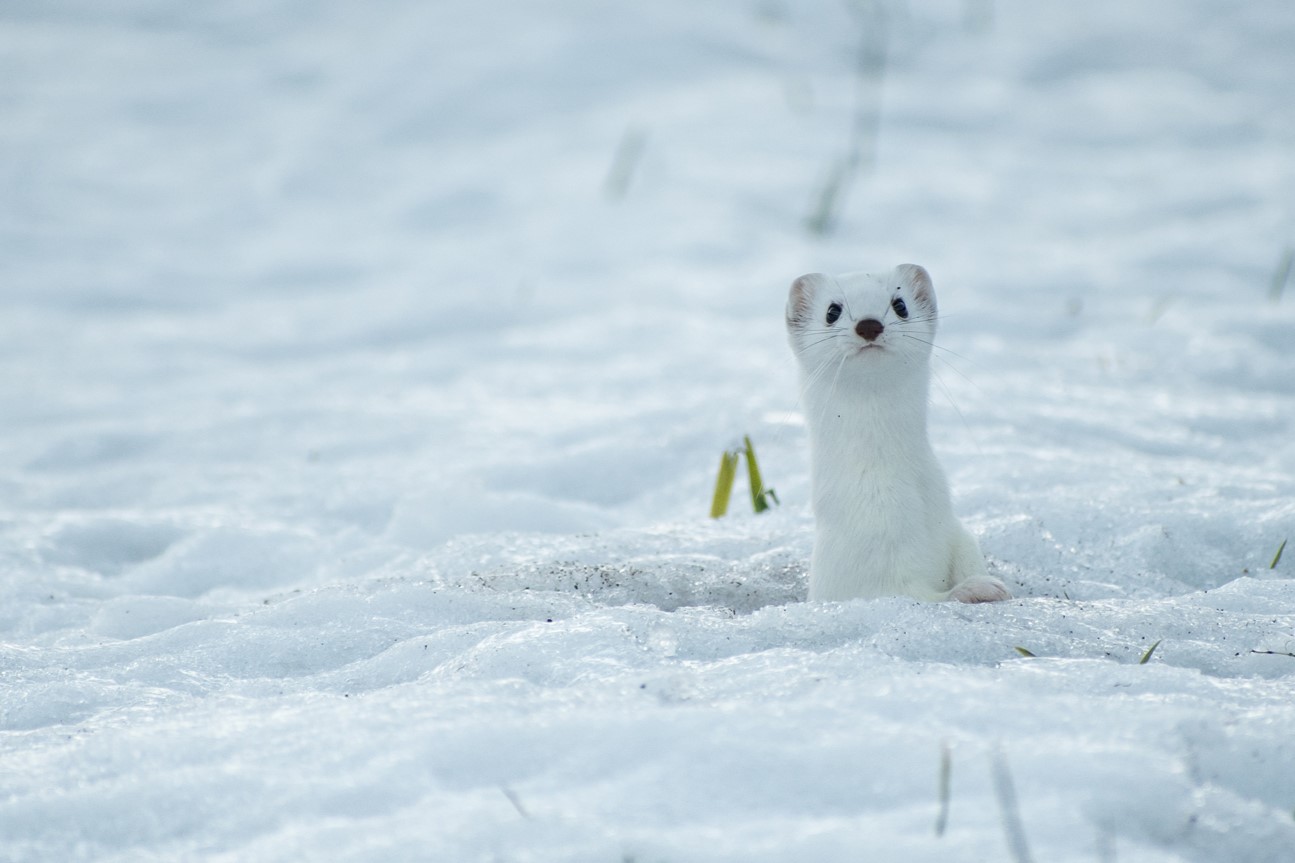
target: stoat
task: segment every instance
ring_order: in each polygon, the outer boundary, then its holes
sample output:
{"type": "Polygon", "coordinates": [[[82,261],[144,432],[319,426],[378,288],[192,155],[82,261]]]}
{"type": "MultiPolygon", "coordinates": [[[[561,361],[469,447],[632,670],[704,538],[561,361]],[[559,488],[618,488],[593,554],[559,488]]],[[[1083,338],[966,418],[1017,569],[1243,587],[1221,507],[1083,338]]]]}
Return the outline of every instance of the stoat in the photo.
{"type": "Polygon", "coordinates": [[[931,352],[938,318],[935,290],[925,268],[904,263],[887,274],[804,275],[792,284],[785,314],[790,340],[799,365],[802,404],[809,433],[815,534],[809,581],[809,600],[906,595],[926,600],[993,601],[1011,598],[1002,581],[989,575],[976,541],[953,514],[947,482],[926,435],[931,352]]]}

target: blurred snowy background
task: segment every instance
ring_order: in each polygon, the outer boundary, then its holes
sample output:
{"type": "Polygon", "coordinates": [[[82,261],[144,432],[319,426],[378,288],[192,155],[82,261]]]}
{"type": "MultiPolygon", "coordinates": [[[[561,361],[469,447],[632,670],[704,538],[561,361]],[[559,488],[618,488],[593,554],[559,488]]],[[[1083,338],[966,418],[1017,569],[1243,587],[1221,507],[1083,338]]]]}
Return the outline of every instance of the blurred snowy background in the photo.
{"type": "Polygon", "coordinates": [[[992,0],[491,3],[7,0],[0,8],[0,860],[834,861],[838,860],[1277,861],[1295,854],[1295,552],[1270,568],[1295,519],[1295,8],[1285,0],[997,3],[992,0]],[[931,429],[962,516],[1019,600],[992,608],[927,605],[897,599],[807,606],[802,600],[811,538],[805,444],[781,313],[788,283],[801,272],[888,268],[907,260],[931,270],[944,312],[931,429]],[[706,518],[719,453],[750,433],[781,508],[706,518]]]}

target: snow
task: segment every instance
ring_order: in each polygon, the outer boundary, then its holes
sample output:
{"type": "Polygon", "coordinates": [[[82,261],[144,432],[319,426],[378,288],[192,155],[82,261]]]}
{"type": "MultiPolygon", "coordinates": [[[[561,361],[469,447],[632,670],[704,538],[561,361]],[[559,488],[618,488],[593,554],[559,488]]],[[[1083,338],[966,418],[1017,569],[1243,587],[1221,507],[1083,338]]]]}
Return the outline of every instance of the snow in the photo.
{"type": "Polygon", "coordinates": [[[1057,4],[946,2],[890,5],[877,146],[827,237],[805,229],[820,188],[847,146],[856,99],[860,18],[839,2],[592,3],[230,2],[215,5],[8,0],[0,19],[0,860],[835,861],[839,860],[1270,861],[1295,859],[1295,551],[1268,567],[1295,525],[1295,284],[1274,300],[1274,272],[1295,241],[1295,11],[1281,0],[1057,4]],[[805,439],[781,317],[787,286],[799,273],[889,267],[904,260],[931,270],[944,312],[930,429],[963,517],[1017,600],[975,607],[898,600],[804,603],[811,536],[805,439]],[[742,478],[726,518],[705,517],[719,454],[749,433],[783,506],[759,517],[744,509],[742,478]]]}

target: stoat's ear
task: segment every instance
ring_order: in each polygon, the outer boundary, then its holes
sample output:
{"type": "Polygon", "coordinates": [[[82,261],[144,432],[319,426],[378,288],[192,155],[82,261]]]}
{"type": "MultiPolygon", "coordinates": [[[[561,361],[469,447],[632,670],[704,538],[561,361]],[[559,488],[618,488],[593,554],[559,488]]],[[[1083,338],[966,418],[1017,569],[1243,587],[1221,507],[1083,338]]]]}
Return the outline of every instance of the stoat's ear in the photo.
{"type": "Polygon", "coordinates": [[[905,263],[898,266],[896,272],[901,281],[909,286],[913,293],[914,298],[933,308],[935,304],[935,295],[932,281],[927,271],[919,265],[905,263]]]}
{"type": "Polygon", "coordinates": [[[799,276],[791,285],[786,311],[786,319],[788,327],[793,329],[803,327],[811,318],[813,299],[818,287],[827,277],[819,272],[799,276]]]}

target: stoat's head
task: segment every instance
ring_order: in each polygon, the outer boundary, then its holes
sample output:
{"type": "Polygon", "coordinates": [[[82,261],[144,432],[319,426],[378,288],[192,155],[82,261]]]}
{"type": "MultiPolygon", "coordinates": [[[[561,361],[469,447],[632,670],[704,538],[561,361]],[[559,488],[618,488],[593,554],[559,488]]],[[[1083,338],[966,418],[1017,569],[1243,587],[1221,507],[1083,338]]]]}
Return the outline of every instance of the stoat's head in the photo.
{"type": "Polygon", "coordinates": [[[932,282],[925,268],[912,264],[901,264],[884,277],[860,272],[834,276],[815,273],[799,277],[791,286],[786,312],[789,340],[803,370],[812,375],[835,369],[892,369],[904,366],[926,366],[936,329],[938,311],[932,282]]]}

